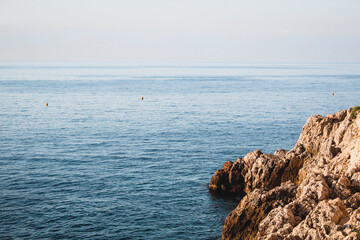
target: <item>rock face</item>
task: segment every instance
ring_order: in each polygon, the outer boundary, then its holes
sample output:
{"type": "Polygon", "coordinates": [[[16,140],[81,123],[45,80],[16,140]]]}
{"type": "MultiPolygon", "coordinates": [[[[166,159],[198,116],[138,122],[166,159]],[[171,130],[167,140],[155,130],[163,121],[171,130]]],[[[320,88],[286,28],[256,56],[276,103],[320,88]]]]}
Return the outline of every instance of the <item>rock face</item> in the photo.
{"type": "Polygon", "coordinates": [[[234,163],[230,161],[225,163],[222,169],[216,171],[209,184],[209,191],[219,194],[234,194],[243,197],[239,204],[227,217],[224,224],[222,239],[265,239],[269,240],[282,239],[294,240],[303,239],[360,239],[360,111],[356,112],[358,116],[355,120],[350,117],[351,109],[323,117],[316,115],[308,119],[294,148],[288,152],[282,149],[278,150],[273,154],[264,154],[259,150],[249,153],[243,158],[237,159],[234,163]]]}

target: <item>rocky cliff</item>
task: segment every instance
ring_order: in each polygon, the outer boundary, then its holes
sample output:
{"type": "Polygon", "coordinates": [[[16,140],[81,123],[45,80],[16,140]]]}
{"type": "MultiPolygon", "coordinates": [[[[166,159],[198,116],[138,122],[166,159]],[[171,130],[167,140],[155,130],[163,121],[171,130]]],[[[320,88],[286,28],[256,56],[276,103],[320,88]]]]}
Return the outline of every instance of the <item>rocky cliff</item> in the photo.
{"type": "Polygon", "coordinates": [[[222,239],[266,239],[270,240],[281,239],[295,240],[302,239],[360,239],[360,111],[355,112],[355,119],[350,109],[323,117],[319,115],[312,116],[308,119],[294,148],[290,151],[278,150],[273,154],[264,154],[259,150],[250,153],[234,162],[229,161],[225,163],[222,169],[216,171],[209,184],[209,191],[219,194],[234,194],[242,197],[240,203],[227,217],[223,226],[222,239]]]}

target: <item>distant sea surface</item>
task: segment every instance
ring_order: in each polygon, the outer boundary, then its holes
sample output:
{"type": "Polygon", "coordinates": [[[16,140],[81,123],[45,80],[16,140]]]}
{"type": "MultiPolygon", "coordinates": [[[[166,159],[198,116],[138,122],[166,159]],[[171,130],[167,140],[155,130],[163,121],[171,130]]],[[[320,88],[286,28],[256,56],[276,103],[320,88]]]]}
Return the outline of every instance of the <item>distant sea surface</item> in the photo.
{"type": "Polygon", "coordinates": [[[213,173],[226,161],[233,160],[257,149],[270,154],[280,147],[288,150],[293,147],[308,117],[316,114],[325,115],[360,104],[360,64],[172,64],[144,65],[105,63],[51,63],[29,62],[0,62],[0,239],[220,239],[223,221],[230,211],[237,205],[236,201],[215,197],[208,193],[207,186],[213,173]]]}

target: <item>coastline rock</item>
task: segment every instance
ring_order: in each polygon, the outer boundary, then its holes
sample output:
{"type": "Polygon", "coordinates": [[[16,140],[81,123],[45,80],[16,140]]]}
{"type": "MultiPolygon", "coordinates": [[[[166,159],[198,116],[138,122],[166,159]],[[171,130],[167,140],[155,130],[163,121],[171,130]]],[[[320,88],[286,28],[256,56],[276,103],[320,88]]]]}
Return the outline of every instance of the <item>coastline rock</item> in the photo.
{"type": "Polygon", "coordinates": [[[225,223],[223,227],[223,239],[250,239],[257,233],[259,224],[267,215],[271,209],[285,205],[294,199],[296,195],[296,186],[290,182],[287,182],[269,191],[266,191],[261,189],[257,189],[246,195],[241,201],[237,208],[230,213],[225,220],[225,223]]]}
{"type": "Polygon", "coordinates": [[[234,163],[230,161],[229,161],[225,163],[224,164],[222,169],[216,171],[214,175],[211,179],[209,186],[209,190],[215,193],[230,194],[238,193],[242,193],[241,189],[243,189],[244,185],[244,180],[242,176],[239,171],[240,167],[239,169],[238,163],[234,163]]]}
{"type": "Polygon", "coordinates": [[[331,200],[325,200],[320,202],[308,215],[304,221],[303,221],[295,227],[290,235],[292,237],[295,239],[343,239],[345,236],[343,232],[342,232],[344,224],[349,220],[349,214],[344,205],[342,201],[338,198],[331,200]]]}
{"type": "Polygon", "coordinates": [[[209,184],[209,191],[220,194],[236,193],[240,195],[246,194],[257,188],[270,189],[280,185],[280,184],[289,180],[296,182],[298,181],[298,173],[305,160],[311,157],[311,154],[305,152],[305,148],[299,143],[295,148],[288,152],[282,149],[275,151],[274,154],[263,154],[260,150],[256,150],[247,154],[244,158],[239,158],[233,163],[229,161],[225,163],[222,169],[216,171],[209,184]]]}
{"type": "Polygon", "coordinates": [[[291,240],[304,239],[360,239],[360,116],[355,119],[350,118],[351,109],[323,117],[319,115],[311,116],[307,121],[294,148],[287,152],[282,149],[276,151],[272,154],[265,154],[258,150],[248,153],[245,157],[237,159],[234,163],[230,162],[225,163],[223,168],[215,172],[209,184],[209,189],[219,194],[225,194],[230,193],[244,196],[237,207],[227,216],[223,228],[223,239],[287,239],[291,240]]]}

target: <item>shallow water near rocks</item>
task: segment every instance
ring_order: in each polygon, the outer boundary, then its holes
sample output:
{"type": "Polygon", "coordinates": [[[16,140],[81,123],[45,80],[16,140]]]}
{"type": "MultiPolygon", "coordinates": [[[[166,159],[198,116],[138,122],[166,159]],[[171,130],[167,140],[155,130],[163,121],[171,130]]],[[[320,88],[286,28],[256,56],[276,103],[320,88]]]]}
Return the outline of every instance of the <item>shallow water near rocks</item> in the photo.
{"type": "Polygon", "coordinates": [[[6,239],[220,239],[223,220],[238,202],[209,195],[207,186],[213,173],[226,161],[235,160],[256,149],[271,153],[280,148],[291,149],[296,142],[304,124],[310,115],[319,114],[323,115],[359,105],[360,79],[360,64],[170,64],[144,65],[104,63],[56,63],[0,62],[0,237],[6,239]]]}

